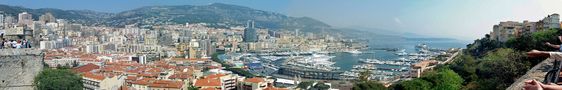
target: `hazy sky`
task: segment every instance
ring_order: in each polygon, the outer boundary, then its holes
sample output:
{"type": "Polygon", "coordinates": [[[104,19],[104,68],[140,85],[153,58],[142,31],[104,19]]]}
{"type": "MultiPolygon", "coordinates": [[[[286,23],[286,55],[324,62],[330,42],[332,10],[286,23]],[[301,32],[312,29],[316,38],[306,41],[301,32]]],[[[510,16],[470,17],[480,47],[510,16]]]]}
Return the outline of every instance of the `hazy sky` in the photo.
{"type": "Polygon", "coordinates": [[[482,37],[491,31],[493,25],[503,21],[521,21],[525,20],[536,21],[550,14],[562,12],[562,0],[0,0],[0,4],[4,4],[34,8],[56,8],[69,10],[70,9],[85,9],[106,12],[118,12],[132,9],[144,6],[161,5],[206,5],[215,2],[245,6],[257,9],[276,12],[292,16],[305,16],[314,18],[337,27],[356,27],[373,28],[389,30],[395,30],[399,32],[410,32],[435,37],[443,37],[454,38],[464,40],[471,40],[482,37]]]}

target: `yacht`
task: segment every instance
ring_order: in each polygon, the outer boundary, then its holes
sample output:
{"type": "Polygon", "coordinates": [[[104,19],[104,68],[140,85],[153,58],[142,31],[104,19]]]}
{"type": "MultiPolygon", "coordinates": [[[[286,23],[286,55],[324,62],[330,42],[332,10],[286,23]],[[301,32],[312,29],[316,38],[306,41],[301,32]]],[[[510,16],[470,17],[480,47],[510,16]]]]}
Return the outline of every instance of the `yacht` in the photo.
{"type": "Polygon", "coordinates": [[[362,52],[358,50],[348,50],[350,51],[345,51],[345,52],[353,54],[361,54],[362,52]]]}

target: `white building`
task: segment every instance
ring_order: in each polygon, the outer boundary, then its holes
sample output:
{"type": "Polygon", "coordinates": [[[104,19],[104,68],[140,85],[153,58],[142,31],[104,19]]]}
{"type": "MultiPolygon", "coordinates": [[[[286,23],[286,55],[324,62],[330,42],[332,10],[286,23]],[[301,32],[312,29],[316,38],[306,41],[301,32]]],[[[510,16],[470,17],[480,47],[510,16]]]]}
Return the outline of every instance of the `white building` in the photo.
{"type": "Polygon", "coordinates": [[[23,13],[19,13],[18,16],[18,24],[20,25],[24,25],[31,26],[33,22],[32,14],[25,12],[21,12],[23,13]]]}

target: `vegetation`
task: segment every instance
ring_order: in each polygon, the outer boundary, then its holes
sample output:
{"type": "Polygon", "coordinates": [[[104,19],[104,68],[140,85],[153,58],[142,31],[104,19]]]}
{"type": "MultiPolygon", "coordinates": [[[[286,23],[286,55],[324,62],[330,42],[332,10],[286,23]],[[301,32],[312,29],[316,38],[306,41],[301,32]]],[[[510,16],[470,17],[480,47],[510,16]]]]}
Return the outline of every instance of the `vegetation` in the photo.
{"type": "Polygon", "coordinates": [[[303,89],[307,89],[308,87],[312,86],[314,82],[310,81],[306,81],[299,83],[297,86],[297,88],[303,89]]]}
{"type": "Polygon", "coordinates": [[[392,87],[393,89],[400,90],[457,90],[461,89],[463,85],[462,84],[464,80],[456,73],[454,71],[447,68],[440,68],[439,70],[427,72],[423,77],[401,82],[392,87]]]}
{"type": "Polygon", "coordinates": [[[318,82],[317,84],[312,87],[318,90],[326,90],[330,89],[330,86],[325,84],[326,83],[318,82]]]}
{"type": "Polygon", "coordinates": [[[78,90],[83,89],[83,85],[81,81],[81,77],[77,74],[73,72],[69,69],[46,69],[41,72],[35,78],[34,84],[36,85],[38,90],[78,90]]]}
{"type": "MultiPolygon", "coordinates": [[[[467,45],[467,49],[454,58],[454,62],[452,64],[439,66],[434,71],[424,72],[423,77],[410,80],[402,81],[393,85],[390,89],[399,90],[502,90],[506,88],[533,66],[545,59],[543,58],[528,58],[524,53],[533,49],[551,51],[556,50],[545,45],[544,42],[549,42],[553,44],[559,44],[561,43],[557,36],[561,35],[561,29],[550,29],[537,32],[524,34],[516,38],[512,38],[505,42],[501,42],[491,39],[490,35],[486,35],[484,38],[476,40],[471,44],[467,45]]],[[[360,82],[356,83],[353,88],[355,90],[383,90],[388,88],[375,88],[374,86],[382,85],[378,83],[370,83],[373,81],[364,81],[365,77],[361,77],[360,82]]]]}
{"type": "Polygon", "coordinates": [[[352,88],[354,90],[385,90],[387,89],[383,84],[376,81],[369,80],[371,72],[370,70],[366,70],[362,72],[360,72],[358,81],[356,82],[352,88]]]}
{"type": "Polygon", "coordinates": [[[412,80],[404,81],[400,83],[393,86],[394,89],[399,90],[431,90],[432,85],[433,86],[431,82],[421,79],[414,79],[412,80]]]}
{"type": "Polygon", "coordinates": [[[194,86],[190,86],[189,85],[188,90],[198,90],[200,89],[194,86]]]}
{"type": "Polygon", "coordinates": [[[222,51],[217,51],[219,52],[214,53],[211,58],[212,60],[221,64],[221,66],[225,67],[225,70],[232,71],[234,73],[247,77],[255,77],[255,75],[251,73],[246,70],[244,70],[240,68],[232,68],[232,65],[230,65],[223,61],[218,58],[218,55],[224,54],[226,52],[222,51]]]}
{"type": "Polygon", "coordinates": [[[555,49],[549,47],[544,44],[545,42],[549,42],[553,44],[560,44],[560,40],[556,37],[560,34],[560,29],[550,29],[532,33],[526,33],[516,38],[512,38],[504,43],[490,39],[490,36],[488,35],[482,39],[477,40],[472,44],[467,45],[465,52],[458,56],[453,64],[446,66],[458,73],[465,81],[463,84],[463,89],[470,90],[501,90],[506,88],[533,66],[541,62],[545,58],[528,58],[523,53],[534,49],[550,51],[555,50],[555,49]]]}
{"type": "Polygon", "coordinates": [[[382,84],[376,81],[367,81],[363,82],[359,82],[355,84],[354,85],[352,88],[354,90],[387,90],[387,88],[382,84]]]}

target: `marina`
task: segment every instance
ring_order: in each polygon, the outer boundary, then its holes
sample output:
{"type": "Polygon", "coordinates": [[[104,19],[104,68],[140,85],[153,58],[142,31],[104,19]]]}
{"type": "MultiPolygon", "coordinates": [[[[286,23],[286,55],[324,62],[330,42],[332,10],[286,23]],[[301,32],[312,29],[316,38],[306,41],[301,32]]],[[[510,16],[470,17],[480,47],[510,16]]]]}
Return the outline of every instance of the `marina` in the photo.
{"type": "Polygon", "coordinates": [[[371,72],[370,76],[372,80],[387,81],[394,81],[403,77],[410,77],[408,76],[412,71],[412,66],[417,63],[423,60],[428,60],[438,55],[447,54],[445,49],[441,49],[429,48],[429,46],[425,44],[417,44],[410,46],[414,49],[393,48],[379,49],[353,49],[330,51],[298,52],[266,52],[258,53],[236,54],[223,55],[224,60],[231,63],[235,63],[242,68],[246,67],[250,72],[257,75],[268,76],[298,77],[303,78],[314,79],[337,80],[348,80],[357,79],[360,73],[367,70],[371,72]]]}

